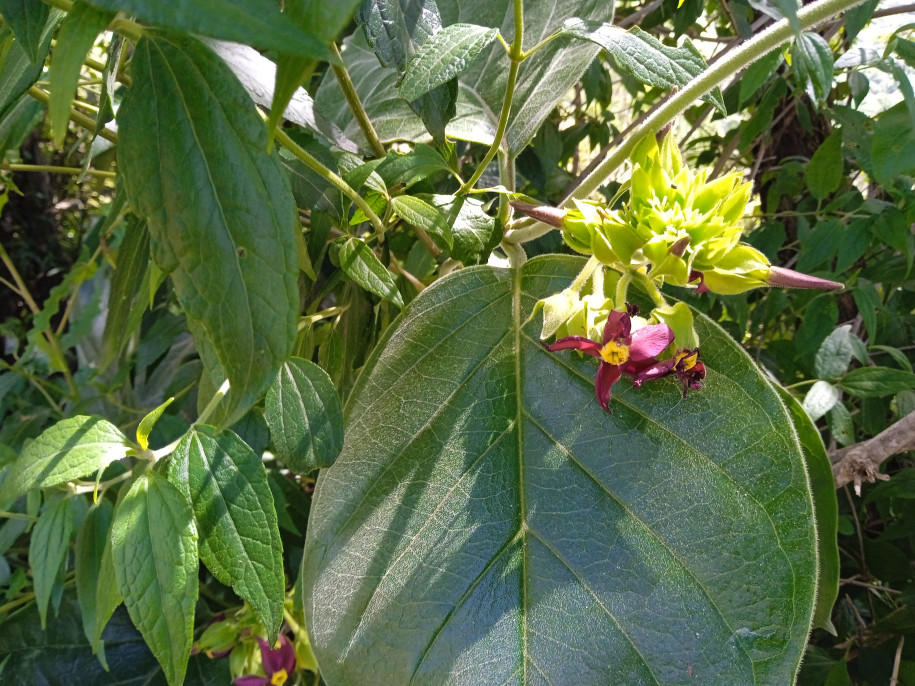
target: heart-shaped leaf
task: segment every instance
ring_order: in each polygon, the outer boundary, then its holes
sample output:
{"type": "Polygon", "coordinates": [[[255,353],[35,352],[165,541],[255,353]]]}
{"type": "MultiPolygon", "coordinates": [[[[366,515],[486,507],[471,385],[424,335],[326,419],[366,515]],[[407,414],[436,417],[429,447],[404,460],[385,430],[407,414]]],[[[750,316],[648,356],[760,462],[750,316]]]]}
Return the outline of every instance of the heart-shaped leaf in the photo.
{"type": "Polygon", "coordinates": [[[526,321],[538,300],[566,288],[584,263],[581,259],[548,257],[528,261],[520,271],[473,266],[438,282],[413,300],[398,327],[379,345],[350,396],[346,443],[338,461],[321,475],[310,518],[303,581],[306,621],[323,676],[330,683],[370,683],[382,669],[389,683],[447,683],[470,679],[485,684],[578,683],[653,684],[792,684],[812,619],[816,577],[816,544],[812,502],[802,453],[783,404],[749,357],[712,321],[695,313],[707,375],[705,386],[684,400],[675,380],[615,387],[609,415],[594,400],[595,360],[570,352],[550,354],[538,343],[539,320],[526,321]]]}

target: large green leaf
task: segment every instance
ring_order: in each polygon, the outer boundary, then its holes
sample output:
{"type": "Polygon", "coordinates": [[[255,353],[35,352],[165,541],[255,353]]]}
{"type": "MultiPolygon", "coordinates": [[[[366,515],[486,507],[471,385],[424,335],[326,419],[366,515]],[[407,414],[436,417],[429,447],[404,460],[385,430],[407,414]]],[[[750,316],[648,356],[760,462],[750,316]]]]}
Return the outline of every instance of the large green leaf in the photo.
{"type": "Polygon", "coordinates": [[[539,321],[526,321],[537,300],[566,288],[584,263],[578,258],[534,258],[517,271],[474,266],[440,280],[412,302],[395,332],[375,350],[350,397],[346,442],[339,460],[321,475],[310,519],[303,581],[306,621],[323,677],[331,684],[369,684],[382,669],[388,683],[484,683],[721,684],[785,684],[793,682],[810,625],[815,594],[816,550],[813,508],[803,457],[784,406],[750,358],[714,322],[695,314],[708,374],[704,387],[684,400],[674,380],[651,383],[638,390],[618,383],[608,415],[594,400],[595,360],[572,353],[549,354],[538,342],[539,321]]]}
{"type": "Polygon", "coordinates": [[[289,15],[282,12],[280,3],[269,0],[172,0],[168,3],[157,0],[91,0],[92,4],[109,10],[129,12],[146,22],[170,29],[253,45],[260,48],[307,57],[331,58],[321,31],[294,21],[289,15]]]}
{"type": "Polygon", "coordinates": [[[267,482],[267,475],[261,460],[246,443],[229,430],[216,435],[208,426],[197,426],[182,439],[169,466],[169,477],[191,502],[199,536],[199,557],[218,580],[234,589],[238,595],[249,602],[264,623],[271,640],[275,640],[283,615],[284,585],[282,550],[273,498],[267,482]]]}
{"type": "Polygon", "coordinates": [[[0,487],[0,502],[32,488],[56,486],[99,471],[113,461],[125,457],[130,443],[117,427],[106,420],[92,416],[77,416],[62,421],[48,428],[25,448],[0,487]]]}
{"type": "Polygon", "coordinates": [[[190,504],[179,490],[163,476],[149,470],[137,479],[117,507],[111,533],[111,549],[117,583],[131,618],[161,665],[170,685],[175,686],[183,682],[193,639],[194,609],[198,592],[197,536],[190,504]]]}
{"type": "Polygon", "coordinates": [[[120,131],[119,162],[130,202],[148,221],[153,257],[163,270],[171,274],[175,290],[192,326],[199,349],[207,347],[199,338],[206,338],[232,388],[227,399],[227,424],[242,416],[264,390],[290,352],[295,339],[298,304],[296,234],[298,223],[292,192],[277,154],[268,154],[265,127],[251,100],[224,62],[194,38],[150,34],[138,43],[132,62],[133,83],[118,113],[120,131]]]}
{"type": "Polygon", "coordinates": [[[0,0],[0,12],[6,24],[10,26],[18,42],[22,46],[30,61],[34,63],[38,61],[43,29],[48,19],[50,11],[50,6],[40,0],[0,0]]]}
{"type": "Polygon", "coordinates": [[[306,474],[318,468],[329,467],[339,455],[343,442],[343,419],[339,397],[331,379],[323,369],[308,360],[292,357],[283,366],[265,398],[265,416],[278,457],[292,470],[301,474],[306,474]]]}
{"type": "MultiPolygon", "coordinates": [[[[545,118],[583,73],[601,48],[592,43],[562,37],[551,41],[523,62],[518,77],[511,117],[506,134],[508,151],[515,156],[528,144],[545,118]]],[[[343,57],[360,97],[382,140],[411,139],[422,137],[426,130],[405,101],[396,95],[397,71],[379,65],[374,53],[367,47],[364,36],[358,32],[344,43],[343,57]]],[[[445,129],[450,137],[490,144],[494,137],[507,83],[508,61],[501,43],[494,43],[460,76],[456,116],[445,129]]],[[[588,21],[606,22],[612,20],[614,3],[601,0],[558,0],[554,2],[529,3],[525,7],[524,49],[528,49],[561,29],[565,20],[575,17],[588,21]]],[[[439,8],[443,26],[464,23],[496,28],[510,41],[514,33],[513,4],[508,0],[461,0],[442,4],[439,8]]],[[[319,106],[354,140],[364,140],[335,79],[325,78],[315,96],[319,106]]]]}

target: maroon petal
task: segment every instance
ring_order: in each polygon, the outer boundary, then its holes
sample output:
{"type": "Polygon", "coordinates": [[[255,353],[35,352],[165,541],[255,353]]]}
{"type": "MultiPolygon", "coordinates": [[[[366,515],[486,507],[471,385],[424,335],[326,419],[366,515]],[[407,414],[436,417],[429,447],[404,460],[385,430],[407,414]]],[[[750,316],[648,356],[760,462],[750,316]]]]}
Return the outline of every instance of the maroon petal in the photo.
{"type": "Polygon", "coordinates": [[[704,274],[700,271],[692,270],[689,275],[689,281],[690,283],[694,281],[699,280],[699,285],[695,291],[698,294],[708,292],[708,288],[706,284],[705,285],[704,274]]]}
{"type": "Polygon", "coordinates": [[[545,205],[534,205],[518,201],[510,201],[509,204],[515,209],[529,217],[555,227],[561,228],[566,214],[566,210],[545,205]]]}
{"type": "Polygon", "coordinates": [[[595,380],[595,394],[599,404],[605,411],[610,412],[609,403],[612,386],[621,378],[621,370],[619,366],[602,362],[599,367],[595,380]]]}
{"type": "Polygon", "coordinates": [[[658,362],[658,361],[651,359],[637,363],[628,363],[624,367],[623,372],[632,379],[634,386],[639,387],[643,382],[657,379],[665,377],[673,373],[674,359],[670,359],[658,362]]]}
{"type": "Polygon", "coordinates": [[[611,310],[608,315],[603,334],[603,343],[605,344],[611,340],[618,341],[629,336],[631,328],[631,320],[628,313],[611,310]]]}
{"type": "Polygon", "coordinates": [[[553,352],[569,349],[576,349],[594,357],[600,357],[600,352],[602,348],[601,344],[580,336],[572,336],[561,338],[549,345],[543,344],[548,351],[553,352]]]}
{"type": "Polygon", "coordinates": [[[674,339],[674,332],[665,324],[657,324],[643,327],[632,334],[632,342],[629,352],[630,359],[636,362],[654,357],[663,351],[674,339]]]}
{"type": "Polygon", "coordinates": [[[270,682],[269,678],[252,675],[247,675],[236,678],[231,682],[236,686],[267,686],[270,682]]]}
{"type": "Polygon", "coordinates": [[[279,637],[280,648],[274,649],[265,641],[259,638],[257,639],[261,649],[262,666],[267,674],[271,675],[283,669],[289,674],[294,670],[295,664],[295,653],[292,645],[285,636],[281,635],[279,637]]]}

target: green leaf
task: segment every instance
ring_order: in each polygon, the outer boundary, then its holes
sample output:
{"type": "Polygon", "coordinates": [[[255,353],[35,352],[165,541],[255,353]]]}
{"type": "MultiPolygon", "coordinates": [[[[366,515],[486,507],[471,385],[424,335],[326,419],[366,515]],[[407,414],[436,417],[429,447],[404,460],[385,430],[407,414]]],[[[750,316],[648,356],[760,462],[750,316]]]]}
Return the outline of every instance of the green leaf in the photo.
{"type": "Polygon", "coordinates": [[[816,520],[818,557],[817,598],[812,628],[824,628],[836,635],[831,620],[831,613],[839,592],[840,562],[837,540],[838,508],[832,467],[820,434],[815,425],[789,392],[780,386],[775,386],[790,413],[802,447],[808,476],[813,496],[816,520]]]}
{"type": "Polygon", "coordinates": [[[0,47],[6,51],[0,61],[0,117],[5,116],[9,111],[39,78],[43,70],[45,59],[50,49],[51,41],[64,14],[58,10],[51,10],[41,32],[35,59],[30,59],[26,50],[19,41],[12,40],[12,35],[6,28],[0,29],[0,47]]]}
{"type": "Polygon", "coordinates": [[[50,72],[49,121],[53,135],[54,146],[61,146],[67,131],[72,104],[84,59],[100,33],[104,31],[115,15],[115,12],[100,10],[80,0],[76,0],[61,25],[57,43],[53,54],[50,72]]]}
{"type": "MultiPolygon", "coordinates": [[[[891,346],[881,345],[872,345],[869,349],[882,351],[890,355],[894,362],[904,370],[911,372],[913,371],[913,366],[903,351],[897,348],[891,346]]],[[[866,363],[867,360],[866,351],[864,360],[859,359],[862,363],[866,363]]]]}
{"type": "Polygon", "coordinates": [[[401,195],[393,198],[391,202],[393,211],[408,224],[424,230],[445,247],[450,249],[453,241],[451,227],[448,223],[446,217],[434,206],[415,196],[401,195]]]}
{"type": "Polygon", "coordinates": [[[403,300],[392,275],[377,258],[372,250],[363,240],[356,238],[348,238],[339,247],[339,263],[344,272],[356,283],[363,288],[393,303],[398,307],[403,308],[403,300]]]}
{"type": "Polygon", "coordinates": [[[429,145],[419,144],[407,154],[400,154],[394,151],[390,151],[381,164],[374,168],[378,175],[382,177],[386,186],[391,187],[402,183],[407,188],[437,172],[444,171],[450,173],[454,173],[442,155],[429,145]]]}
{"type": "MultiPolygon", "coordinates": [[[[397,81],[402,77],[413,54],[442,27],[438,9],[434,0],[420,0],[403,4],[397,0],[367,0],[360,8],[356,18],[363,28],[363,35],[378,57],[374,65],[392,69],[397,81]]],[[[407,111],[412,111],[421,118],[426,128],[437,142],[444,142],[445,127],[455,114],[455,102],[457,95],[457,85],[453,80],[436,88],[407,103],[407,111]]]]}
{"type": "MultiPolygon", "coordinates": [[[[122,603],[124,599],[117,581],[112,553],[110,530],[106,535],[102,554],[99,564],[95,593],[96,603],[94,615],[95,621],[93,631],[89,638],[90,642],[93,646],[102,645],[101,638],[116,610],[122,603]]],[[[118,504],[125,497],[129,489],[125,487],[119,492],[118,504]]],[[[116,505],[111,521],[118,510],[116,505]]],[[[110,650],[105,652],[107,658],[110,654],[110,650]]]]}
{"type": "Polygon", "coordinates": [[[474,25],[458,23],[444,28],[425,41],[419,48],[407,66],[403,79],[398,88],[400,95],[408,101],[416,100],[432,89],[445,83],[464,72],[478,57],[484,48],[493,42],[499,33],[497,29],[474,25]]]}
{"type": "Polygon", "coordinates": [[[149,446],[149,436],[159,419],[167,408],[176,398],[170,396],[166,401],[144,416],[137,428],[136,434],[137,442],[141,449],[146,450],[149,446]]]}
{"type": "Polygon", "coordinates": [[[848,44],[851,45],[860,32],[870,21],[874,12],[879,4],[879,0],[867,0],[866,2],[851,8],[844,12],[843,16],[848,44]]]}
{"type": "MultiPolygon", "coordinates": [[[[545,119],[590,65],[599,51],[598,46],[585,41],[571,43],[561,39],[551,41],[526,58],[518,76],[511,115],[505,138],[509,154],[516,155],[526,147],[545,119]]],[[[417,139],[425,135],[425,129],[406,102],[397,95],[396,84],[400,75],[397,70],[379,65],[379,60],[367,46],[364,35],[358,32],[344,42],[343,60],[355,83],[357,91],[382,141],[417,139]]],[[[488,144],[493,142],[507,85],[507,59],[502,44],[493,44],[459,77],[456,117],[447,124],[448,137],[488,144]]],[[[604,22],[612,20],[614,3],[602,0],[558,0],[554,2],[533,3],[525,7],[525,49],[530,50],[536,43],[560,30],[565,20],[575,17],[588,21],[604,22]]],[[[499,28],[502,35],[513,35],[513,6],[511,0],[463,0],[459,3],[441,3],[441,25],[464,23],[499,28]]],[[[325,77],[316,95],[317,104],[354,140],[365,141],[335,79],[325,77]]],[[[416,13],[414,20],[429,34],[434,32],[421,9],[432,3],[418,1],[410,6],[416,13]]],[[[384,29],[394,29],[397,21],[388,21],[375,9],[371,19],[384,29]]],[[[396,4],[387,0],[372,0],[367,6],[387,8],[396,4]]],[[[394,59],[401,48],[395,45],[390,48],[389,59],[394,59]]]]}
{"type": "Polygon", "coordinates": [[[738,108],[741,109],[748,99],[753,96],[760,87],[769,80],[783,60],[783,54],[781,50],[775,50],[749,65],[740,80],[738,102],[738,108]]]}
{"type": "Polygon", "coordinates": [[[275,640],[283,618],[284,586],[282,548],[272,494],[268,485],[266,471],[260,458],[234,433],[227,431],[217,434],[209,426],[197,426],[182,439],[169,466],[169,478],[191,502],[199,536],[198,546],[200,559],[220,582],[231,586],[239,596],[249,602],[264,624],[271,642],[275,640]]]}
{"type": "MultiPolygon", "coordinates": [[[[620,70],[645,84],[669,90],[682,88],[708,67],[705,60],[689,39],[685,39],[681,47],[666,46],[649,34],[635,27],[629,32],[607,23],[588,22],[577,19],[568,19],[559,35],[568,35],[596,43],[609,52],[620,70]]],[[[727,114],[720,90],[716,88],[702,97],[704,101],[711,103],[723,114],[727,114]]]]}
{"type": "Polygon", "coordinates": [[[91,416],[77,416],[59,422],[47,429],[26,447],[0,487],[0,502],[31,489],[57,486],[99,471],[113,461],[124,458],[130,443],[117,427],[102,418],[91,416]]]}
{"type": "Polygon", "coordinates": [[[102,664],[106,666],[104,645],[96,636],[98,596],[101,581],[115,586],[113,576],[103,577],[102,560],[109,538],[114,509],[110,501],[103,499],[91,507],[77,535],[75,549],[75,577],[84,633],[102,664]]]}
{"type": "Polygon", "coordinates": [[[852,293],[855,304],[861,317],[868,335],[869,340],[875,340],[877,332],[877,311],[883,307],[882,300],[873,283],[860,277],[852,293]]]}
{"type": "Polygon", "coordinates": [[[915,254],[915,240],[912,235],[910,224],[903,212],[893,205],[887,205],[874,215],[871,226],[871,230],[875,237],[901,253],[905,256],[908,269],[911,270],[913,262],[913,254],[915,254]]]}
{"type": "Polygon", "coordinates": [[[277,153],[268,154],[265,126],[248,96],[224,62],[193,38],[147,33],[136,47],[131,66],[133,83],[118,113],[120,142],[118,157],[130,203],[148,220],[153,258],[172,279],[176,293],[191,323],[199,351],[205,337],[232,387],[226,401],[227,424],[242,416],[266,389],[295,342],[298,306],[296,232],[300,229],[290,187],[277,153]],[[164,128],[169,135],[151,136],[148,132],[164,128]]]}
{"type": "Polygon", "coordinates": [[[834,385],[822,380],[818,380],[813,384],[803,400],[802,406],[811,421],[816,421],[830,410],[840,400],[840,392],[834,385]]]}
{"type": "Polygon", "coordinates": [[[193,639],[194,609],[198,593],[197,534],[190,505],[182,493],[164,477],[149,470],[137,479],[119,505],[115,514],[111,534],[111,549],[117,583],[131,618],[161,665],[169,684],[177,686],[183,682],[193,639]]]}
{"type": "Polygon", "coordinates": [[[531,259],[518,271],[475,266],[449,275],[421,293],[408,308],[395,332],[377,346],[350,395],[344,451],[318,482],[306,542],[303,589],[306,620],[323,677],[330,683],[370,683],[376,674],[379,642],[383,642],[387,682],[446,683],[473,677],[477,684],[552,682],[605,683],[611,673],[616,684],[687,683],[686,664],[705,682],[717,684],[792,684],[813,614],[816,570],[814,515],[803,455],[782,402],[746,353],[710,319],[695,313],[708,373],[704,387],[683,401],[680,384],[670,379],[634,389],[624,380],[615,389],[609,415],[594,401],[595,360],[570,352],[550,354],[538,343],[539,321],[525,321],[538,300],[568,287],[585,260],[553,256],[531,259]]]}
{"type": "Polygon", "coordinates": [[[307,474],[316,469],[331,466],[341,451],[343,443],[343,415],[337,390],[325,371],[310,361],[293,357],[284,364],[272,386],[268,390],[265,400],[266,418],[278,457],[293,471],[300,474],[307,474]]]}
{"type": "Polygon", "coordinates": [[[481,201],[465,196],[457,197],[446,195],[425,195],[421,197],[444,214],[452,228],[453,245],[450,252],[453,258],[467,265],[485,263],[492,251],[502,238],[501,226],[498,220],[485,212],[481,201]]]}
{"type": "Polygon", "coordinates": [[[854,423],[850,414],[843,404],[839,403],[832,407],[826,417],[830,432],[838,444],[843,446],[851,444],[855,442],[855,434],[854,423]]]}
{"type": "Polygon", "coordinates": [[[825,100],[831,88],[833,79],[834,60],[831,48],[826,40],[819,34],[812,32],[803,32],[796,40],[792,49],[792,66],[800,81],[805,87],[807,94],[814,103],[825,100]]]}
{"type": "Polygon", "coordinates": [[[10,27],[18,42],[23,48],[29,60],[33,63],[38,61],[41,53],[42,33],[50,13],[50,6],[40,0],[0,0],[0,11],[6,24],[10,27]]]}
{"type": "Polygon", "coordinates": [[[815,370],[818,377],[822,379],[834,379],[844,375],[853,356],[863,364],[867,362],[867,351],[863,341],[852,333],[850,324],[846,324],[837,328],[824,340],[816,354],[815,363],[815,370]]]}
{"type": "Polygon", "coordinates": [[[328,60],[333,59],[322,37],[322,32],[311,27],[297,23],[280,10],[280,4],[269,0],[177,0],[169,3],[156,0],[91,0],[92,4],[109,10],[129,12],[145,22],[184,33],[201,35],[245,44],[278,52],[328,60]]]}
{"type": "Polygon", "coordinates": [[[112,277],[102,347],[102,368],[107,368],[117,357],[128,343],[141,322],[150,298],[149,267],[150,259],[149,234],[146,224],[133,215],[129,215],[126,224],[124,236],[116,256],[116,266],[112,277]]]}
{"type": "Polygon", "coordinates": [[[901,391],[915,388],[915,374],[908,372],[881,366],[867,366],[852,370],[839,381],[839,385],[850,394],[857,397],[869,398],[889,396],[901,391]]]}
{"type": "Polygon", "coordinates": [[[822,200],[838,189],[844,178],[844,169],[841,145],[842,141],[841,132],[832,132],[817,149],[811,158],[806,173],[806,181],[811,194],[818,200],[822,200]]]}
{"type": "Polygon", "coordinates": [[[48,500],[33,530],[28,555],[33,580],[35,597],[42,628],[45,626],[48,605],[53,587],[59,576],[68,556],[70,536],[73,526],[73,512],[70,499],[62,494],[57,494],[48,500]]]}

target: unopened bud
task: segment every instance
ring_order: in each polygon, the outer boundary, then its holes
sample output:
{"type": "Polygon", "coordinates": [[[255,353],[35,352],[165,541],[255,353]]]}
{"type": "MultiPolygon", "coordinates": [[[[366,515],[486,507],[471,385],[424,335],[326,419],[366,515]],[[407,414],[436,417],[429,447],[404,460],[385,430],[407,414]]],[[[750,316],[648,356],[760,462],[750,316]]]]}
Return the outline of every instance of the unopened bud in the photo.
{"type": "Polygon", "coordinates": [[[682,257],[691,240],[689,236],[684,236],[672,244],[668,249],[668,253],[677,257],[682,257]]]}
{"type": "Polygon", "coordinates": [[[835,290],[840,290],[844,288],[844,284],[812,276],[788,269],[775,266],[771,266],[766,279],[767,284],[771,286],[786,287],[802,289],[835,290]]]}
{"type": "Polygon", "coordinates": [[[546,205],[536,205],[515,201],[510,201],[510,205],[515,209],[529,217],[558,228],[562,228],[564,219],[566,215],[566,210],[546,205]]]}

